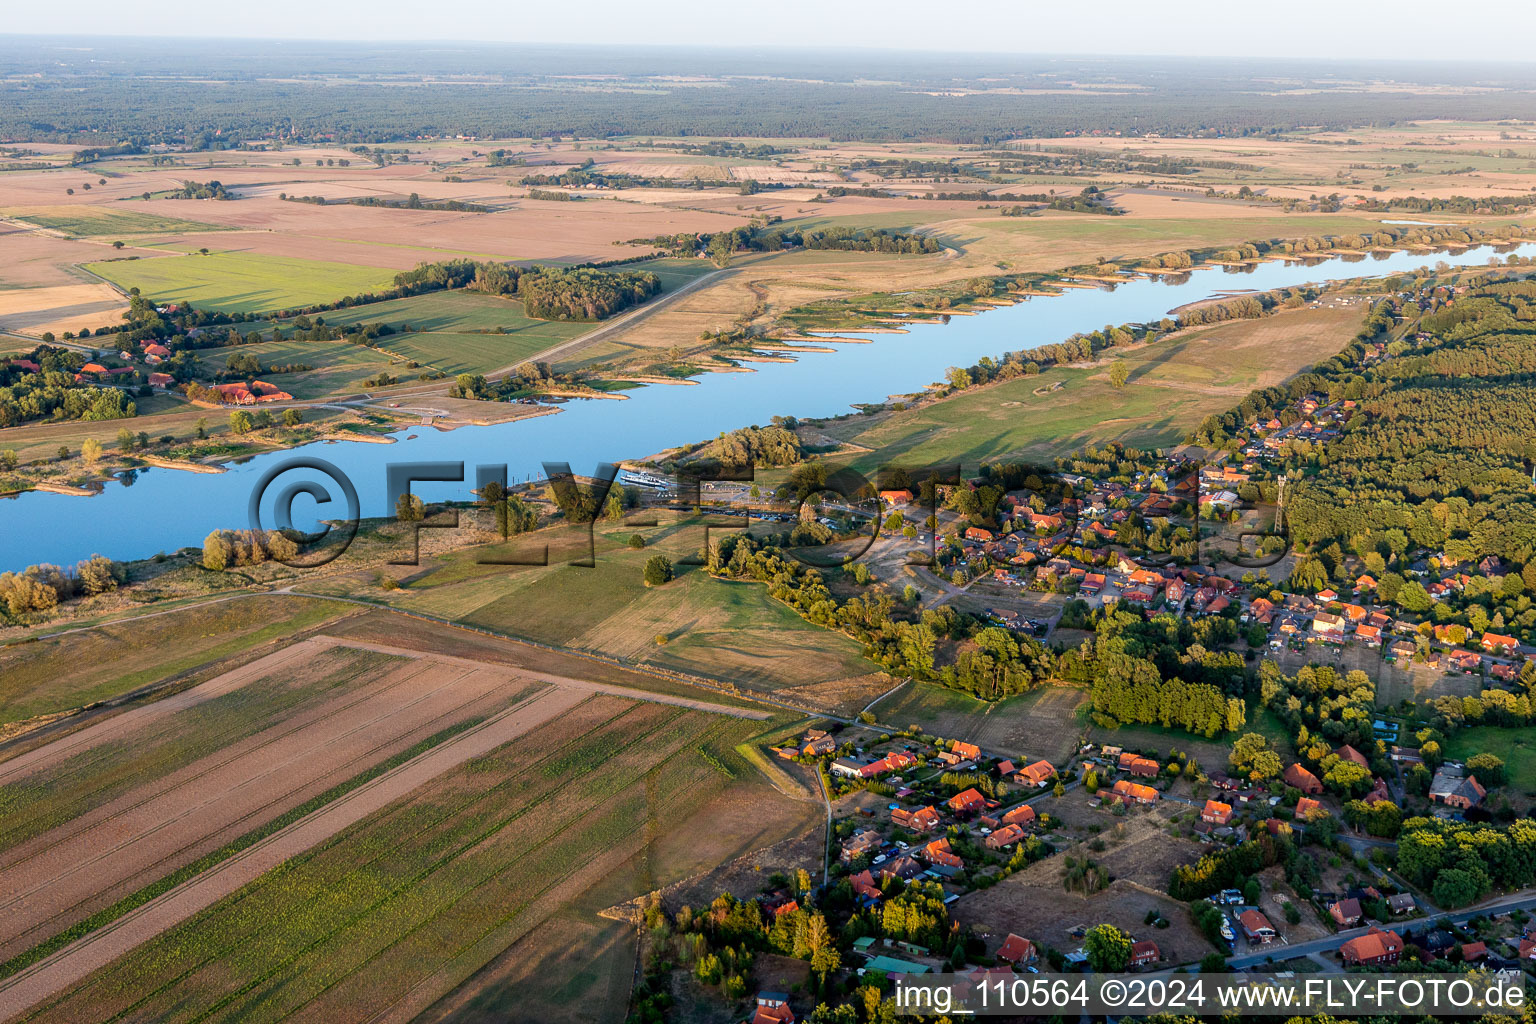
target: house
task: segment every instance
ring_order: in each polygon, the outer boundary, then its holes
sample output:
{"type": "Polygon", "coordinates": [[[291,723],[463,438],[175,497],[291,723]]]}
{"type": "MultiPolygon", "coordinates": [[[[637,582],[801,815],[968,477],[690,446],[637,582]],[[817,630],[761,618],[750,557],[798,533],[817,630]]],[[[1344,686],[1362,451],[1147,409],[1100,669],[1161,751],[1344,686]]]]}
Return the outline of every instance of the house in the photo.
{"type": "Polygon", "coordinates": [[[984,845],[989,849],[1000,851],[1026,837],[1023,828],[1016,824],[1008,824],[997,830],[985,838],[984,845]]]}
{"type": "Polygon", "coordinates": [[[1506,654],[1514,652],[1519,646],[1519,642],[1515,637],[1484,632],[1480,639],[1481,647],[1490,652],[1500,654],[1506,654]]]}
{"type": "Polygon", "coordinates": [[[148,382],[152,387],[163,388],[170,388],[174,383],[174,378],[169,374],[161,372],[151,372],[148,377],[148,382]]]}
{"type": "Polygon", "coordinates": [[[997,953],[997,959],[1019,966],[1026,965],[1034,961],[1038,957],[1031,941],[1010,932],[997,953]]]}
{"type": "Polygon", "coordinates": [[[1335,749],[1333,753],[1342,760],[1351,762],[1362,767],[1369,767],[1369,763],[1365,756],[1356,749],[1350,745],[1346,744],[1335,749]]]}
{"type": "Polygon", "coordinates": [[[946,801],[946,806],[955,814],[971,814],[985,808],[986,798],[975,788],[968,788],[946,801]]]}
{"type": "Polygon", "coordinates": [[[1028,826],[1035,822],[1037,815],[1033,807],[1026,805],[1021,805],[1011,809],[1002,815],[1001,821],[1005,824],[1016,824],[1022,826],[1028,826]]]}
{"type": "Polygon", "coordinates": [[[1485,942],[1462,943],[1461,949],[1463,962],[1468,963],[1475,963],[1487,957],[1489,952],[1485,942]]]}
{"type": "Polygon", "coordinates": [[[1380,645],[1382,637],[1380,627],[1363,623],[1356,627],[1354,636],[1367,646],[1374,647],[1380,645]]]}
{"type": "Polygon", "coordinates": [[[1158,962],[1161,957],[1160,952],[1155,942],[1148,939],[1132,943],[1129,966],[1137,967],[1158,962]]]}
{"type": "Polygon", "coordinates": [[[1399,658],[1411,659],[1417,653],[1417,647],[1413,642],[1406,640],[1401,640],[1393,643],[1389,648],[1390,653],[1399,658]]]}
{"type": "Polygon", "coordinates": [[[1338,637],[1343,635],[1344,627],[1344,620],[1341,616],[1327,612],[1318,612],[1314,617],[1311,627],[1313,632],[1319,635],[1329,637],[1338,637]]]}
{"type": "Polygon", "coordinates": [[[1089,572],[1085,575],[1079,587],[1080,592],[1092,595],[1101,592],[1107,581],[1105,574],[1089,572]]]}
{"type": "Polygon", "coordinates": [[[157,362],[169,358],[172,354],[171,350],[167,347],[161,344],[152,342],[144,346],[143,350],[146,357],[154,357],[153,361],[157,362]]]}
{"type": "Polygon", "coordinates": [[[1207,800],[1201,812],[1201,820],[1214,825],[1223,826],[1228,824],[1233,814],[1233,809],[1231,805],[1213,800],[1207,800]]]}
{"type": "Polygon", "coordinates": [[[863,778],[864,765],[863,765],[849,757],[841,757],[834,760],[830,766],[831,774],[852,778],[863,778]]]}
{"type": "Polygon", "coordinates": [[[870,870],[866,869],[849,877],[850,884],[857,896],[869,903],[875,903],[880,901],[884,895],[875,883],[870,870]]]}
{"type": "Polygon", "coordinates": [[[856,833],[843,843],[839,859],[844,863],[849,863],[880,848],[884,842],[883,837],[877,832],[871,829],[865,829],[856,833]]]}
{"type": "Polygon", "coordinates": [[[1404,944],[1402,939],[1397,933],[1372,926],[1366,934],[1346,941],[1340,946],[1340,954],[1344,964],[1354,966],[1390,964],[1396,963],[1401,955],[1404,944]]]}
{"type": "Polygon", "coordinates": [[[975,745],[970,743],[955,741],[951,747],[952,752],[965,759],[974,761],[981,757],[981,750],[975,745]]]}
{"type": "Polygon", "coordinates": [[[802,753],[807,756],[820,756],[832,753],[837,749],[836,739],[826,734],[813,738],[808,735],[808,739],[801,749],[802,753]]]}
{"type": "Polygon", "coordinates": [[[1242,912],[1238,917],[1238,921],[1247,940],[1250,944],[1265,944],[1274,940],[1277,936],[1276,930],[1262,912],[1256,909],[1250,909],[1242,912]]]}
{"type": "Polygon", "coordinates": [[[953,853],[947,838],[939,838],[929,843],[923,847],[923,856],[932,865],[958,870],[963,868],[963,860],[953,853]]]}
{"type": "Polygon", "coordinates": [[[1308,797],[1301,797],[1298,801],[1296,807],[1296,818],[1304,820],[1313,815],[1327,813],[1319,801],[1308,797]]]}
{"type": "Polygon", "coordinates": [[[1385,802],[1392,803],[1392,796],[1388,787],[1384,780],[1378,777],[1374,782],[1372,790],[1363,798],[1363,802],[1370,806],[1385,802]]]}
{"type": "Polygon", "coordinates": [[[33,373],[37,373],[41,372],[41,367],[34,361],[30,359],[18,358],[9,359],[8,365],[15,366],[33,373]]]}
{"type": "Polygon", "coordinates": [[[1364,916],[1359,899],[1350,898],[1333,903],[1329,908],[1329,915],[1340,928],[1350,928],[1358,925],[1364,916]]]}
{"type": "Polygon", "coordinates": [[[992,532],[986,529],[977,527],[970,527],[965,530],[963,535],[965,539],[985,542],[989,542],[993,540],[994,536],[992,532]]]}
{"type": "Polygon", "coordinates": [[[749,1024],[794,1024],[796,1018],[788,1003],[788,996],[782,993],[772,992],[762,992],[758,994],[754,1014],[749,1024]]]}
{"type": "Polygon", "coordinates": [[[1287,785],[1297,789],[1306,794],[1317,794],[1322,792],[1322,783],[1309,770],[1297,763],[1293,763],[1286,768],[1282,775],[1283,780],[1287,785]]]}
{"type": "Polygon", "coordinates": [[[913,493],[907,489],[896,489],[894,490],[883,490],[879,492],[879,499],[892,508],[908,505],[913,501],[913,493]]]}
{"type": "Polygon", "coordinates": [[[1119,758],[1117,764],[1117,768],[1139,777],[1153,778],[1158,774],[1160,767],[1156,761],[1130,753],[1122,753],[1119,758]]]}
{"type": "Polygon", "coordinates": [[[1032,785],[1040,789],[1055,781],[1056,771],[1050,763],[1042,759],[1024,767],[1014,777],[1014,781],[1021,785],[1032,785]]]}
{"type": "Polygon", "coordinates": [[[1394,915],[1411,914],[1417,909],[1416,901],[1413,895],[1405,893],[1388,896],[1387,901],[1389,908],[1394,915]]]}
{"type": "Polygon", "coordinates": [[[921,866],[910,856],[903,855],[885,862],[880,868],[880,879],[899,879],[903,881],[909,881],[923,872],[921,866]]]}
{"type": "Polygon", "coordinates": [[[1435,774],[1431,783],[1429,794],[1431,801],[1447,806],[1464,810],[1476,806],[1482,802],[1486,792],[1473,775],[1466,775],[1462,769],[1444,764],[1435,774]]]}
{"type": "Polygon", "coordinates": [[[1448,659],[1456,669],[1466,672],[1474,672],[1480,669],[1482,662],[1481,656],[1475,652],[1460,650],[1455,650],[1448,653],[1448,659]]]}
{"type": "Polygon", "coordinates": [[[1128,780],[1119,780],[1112,787],[1108,799],[1115,802],[1131,802],[1148,805],[1156,803],[1160,797],[1158,791],[1152,787],[1133,783],[1128,780]]]}
{"type": "Polygon", "coordinates": [[[938,827],[940,820],[940,815],[934,807],[929,806],[913,811],[899,808],[891,812],[892,824],[918,832],[928,832],[938,827]]]}

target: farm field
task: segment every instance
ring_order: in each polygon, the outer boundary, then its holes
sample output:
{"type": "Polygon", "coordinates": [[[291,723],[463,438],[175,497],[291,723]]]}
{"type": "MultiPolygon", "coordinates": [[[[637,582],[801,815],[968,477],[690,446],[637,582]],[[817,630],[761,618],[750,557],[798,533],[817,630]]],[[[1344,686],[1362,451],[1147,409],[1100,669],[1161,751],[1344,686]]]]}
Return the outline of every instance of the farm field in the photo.
{"type": "MultiPolygon", "coordinates": [[[[412,580],[407,589],[380,595],[392,604],[543,642],[627,659],[635,663],[729,680],[743,688],[773,690],[874,674],[855,642],[807,622],[767,595],[765,586],[712,579],[699,567],[677,564],[678,579],[662,589],[646,588],[641,577],[645,559],[660,551],[677,561],[694,553],[704,534],[699,526],[628,527],[597,524],[594,568],[555,564],[547,567],[474,564],[478,557],[505,557],[489,547],[452,555],[441,565],[412,580]],[[635,551],[624,542],[634,533],[646,538],[647,547],[635,551]]],[[[552,562],[558,561],[558,531],[542,531],[507,545],[506,557],[522,557],[549,541],[552,562]]]]}
{"type": "Polygon", "coordinates": [[[945,738],[974,742],[986,752],[1003,752],[1014,757],[1045,758],[1060,766],[1075,751],[1082,726],[1077,720],[1077,709],[1086,698],[1081,690],[1066,686],[1048,686],[991,704],[936,685],[913,683],[876,706],[878,721],[897,729],[916,724],[925,732],[945,738]]]}
{"type": "Polygon", "coordinates": [[[966,465],[1010,457],[1053,458],[1095,443],[1115,441],[1134,446],[1163,446],[1177,442],[1206,416],[1227,410],[1254,388],[1269,386],[1346,347],[1365,312],[1360,306],[1289,311],[1261,320],[1229,322],[1126,351],[1121,357],[1132,367],[1127,386],[1116,390],[1109,380],[1109,359],[1090,366],[1055,367],[1039,374],[963,391],[913,409],[830,423],[823,428],[831,437],[871,450],[854,456],[832,456],[832,460],[868,473],[899,457],[913,464],[935,465],[959,459],[966,465]]]}
{"type": "Polygon", "coordinates": [[[126,290],[137,287],[141,293],[160,302],[187,302],[199,308],[235,313],[271,312],[325,302],[386,287],[393,281],[394,272],[388,268],[265,255],[251,252],[225,251],[206,255],[188,254],[137,260],[113,260],[88,264],[87,268],[126,290]]]}
{"type": "Polygon", "coordinates": [[[48,230],[79,237],[107,237],[158,235],[194,231],[220,231],[217,225],[155,213],[150,213],[99,206],[72,205],[68,206],[0,209],[0,215],[23,221],[48,230]]]}
{"type": "Polygon", "coordinates": [[[479,671],[351,649],[316,640],[291,648],[237,672],[249,689],[214,680],[205,685],[226,691],[181,715],[175,706],[156,716],[159,725],[181,733],[162,744],[117,717],[35,751],[37,765],[21,764],[4,776],[17,820],[0,855],[0,902],[8,908],[0,935],[0,957],[12,957],[112,903],[430,736],[502,710],[539,688],[503,669],[488,667],[479,671]],[[27,821],[26,810],[45,815],[46,822],[27,821]],[[100,793],[107,783],[120,795],[100,793]]]}
{"type": "Polygon", "coordinates": [[[127,1011],[160,1019],[349,1020],[412,1016],[458,986],[501,952],[701,807],[747,770],[731,746],[761,724],[597,694],[537,730],[453,768],[272,873],[115,962],[38,1011],[34,1019],[96,1020],[127,1011]]]}
{"type": "Polygon", "coordinates": [[[196,673],[217,667],[222,661],[257,657],[265,646],[356,612],[351,606],[309,599],[263,596],[241,596],[229,601],[125,622],[110,623],[61,636],[0,649],[0,726],[42,715],[54,714],[123,695],[142,687],[174,678],[196,680],[196,673]]]}

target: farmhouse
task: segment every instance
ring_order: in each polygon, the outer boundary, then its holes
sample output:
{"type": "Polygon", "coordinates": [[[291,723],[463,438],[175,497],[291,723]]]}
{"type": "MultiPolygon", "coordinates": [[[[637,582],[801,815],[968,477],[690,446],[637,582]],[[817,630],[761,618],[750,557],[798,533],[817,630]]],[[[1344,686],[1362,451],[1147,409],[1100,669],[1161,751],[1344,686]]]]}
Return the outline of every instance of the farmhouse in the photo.
{"type": "Polygon", "coordinates": [[[1309,770],[1297,763],[1293,763],[1285,769],[1282,776],[1283,780],[1287,785],[1299,790],[1305,794],[1314,795],[1322,792],[1322,783],[1309,770]]]}
{"type": "Polygon", "coordinates": [[[1447,806],[1464,810],[1479,805],[1486,794],[1486,790],[1481,786],[1473,775],[1466,775],[1462,769],[1444,764],[1436,773],[1431,783],[1429,794],[1432,801],[1447,806]]]}
{"type": "Polygon", "coordinates": [[[1366,934],[1346,941],[1340,947],[1341,959],[1348,965],[1376,965],[1397,963],[1404,945],[1401,937],[1394,932],[1372,926],[1366,934]]]}

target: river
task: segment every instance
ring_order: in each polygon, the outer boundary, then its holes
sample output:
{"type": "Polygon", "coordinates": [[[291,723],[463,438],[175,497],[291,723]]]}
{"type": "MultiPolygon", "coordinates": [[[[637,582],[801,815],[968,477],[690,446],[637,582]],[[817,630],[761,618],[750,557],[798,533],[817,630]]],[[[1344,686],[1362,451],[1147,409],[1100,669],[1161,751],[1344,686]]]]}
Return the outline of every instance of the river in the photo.
{"type": "MultiPolygon", "coordinates": [[[[200,543],[211,530],[249,526],[246,509],[255,484],[271,467],[297,456],[315,457],[336,465],[354,483],[364,516],[387,515],[386,465],[404,462],[464,462],[466,482],[417,484],[411,489],[427,500],[469,499],[477,466],[506,464],[511,481],[541,477],[543,462],[566,462],[577,474],[591,474],[598,462],[637,458],[743,426],[767,424],[775,414],[811,418],[846,413],[855,403],[879,401],[941,379],[946,368],[1057,341],[1111,324],[1155,321],[1176,307],[1236,288],[1255,290],[1390,275],[1442,261],[1459,266],[1486,264],[1495,247],[1478,246],[1459,253],[1376,253],[1367,258],[1335,257],[1309,264],[1269,262],[1247,268],[1201,268],[1179,281],[1132,279],[1105,289],[1076,289],[971,316],[954,316],[948,324],[911,325],[907,334],[837,332],[843,336],[869,338],[871,344],[840,344],[831,354],[806,354],[793,363],[756,363],[754,373],[703,374],[696,386],[649,385],[628,391],[629,400],[574,400],[558,413],[495,425],[444,431],[418,426],[397,432],[397,443],[323,442],[249,458],[214,476],[160,468],[141,470],[90,498],[31,491],[0,502],[0,569],[14,570],[42,562],[68,565],[98,552],[125,561],[200,543]]],[[[318,511],[336,516],[338,505],[320,507],[302,495],[294,505],[295,526],[313,526],[318,511]]],[[[309,470],[284,472],[268,499],[295,478],[324,479],[309,470]]],[[[1536,254],[1536,243],[1497,247],[1499,253],[1536,254]]]]}

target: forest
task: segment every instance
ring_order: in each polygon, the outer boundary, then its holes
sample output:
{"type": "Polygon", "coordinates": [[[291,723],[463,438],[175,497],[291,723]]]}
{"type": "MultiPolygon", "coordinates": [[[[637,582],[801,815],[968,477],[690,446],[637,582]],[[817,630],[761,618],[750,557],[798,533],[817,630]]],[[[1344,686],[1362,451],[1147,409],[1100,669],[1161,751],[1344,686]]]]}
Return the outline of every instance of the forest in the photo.
{"type": "MultiPolygon", "coordinates": [[[[1053,61],[1030,55],[994,56],[979,66],[973,57],[949,54],[841,53],[835,60],[815,51],[729,49],[710,54],[662,49],[526,46],[465,43],[429,50],[403,44],[309,44],[283,53],[251,42],[114,38],[82,51],[78,40],[18,39],[0,46],[0,136],[23,141],[68,142],[99,151],[166,143],[202,148],[231,148],[269,138],[354,145],[459,134],[498,138],[562,135],[595,138],[640,135],[915,140],[994,145],[1008,139],[1059,136],[1091,123],[1101,132],[1247,136],[1303,128],[1337,128],[1410,119],[1487,120],[1536,117],[1536,96],[1529,67],[1495,62],[1418,64],[1403,61],[1271,62],[1154,58],[1053,61]],[[659,83],[676,74],[714,77],[711,88],[669,88],[659,83]],[[1396,90],[1362,91],[1340,87],[1340,78],[1403,83],[1396,90]],[[1277,76],[1307,82],[1310,88],[1275,93],[1264,82],[1277,76]],[[592,88],[582,75],[613,77],[613,88],[592,88]],[[1063,73],[1087,86],[1079,91],[1058,89],[1063,73]],[[239,90],[208,88],[208,82],[239,82],[239,90]],[[1094,82],[1118,85],[1118,89],[1093,91],[1094,82]],[[429,80],[431,88],[401,89],[429,80]]],[[[1107,158],[1155,171],[1160,159],[1111,153],[1107,158]]],[[[1037,161],[1078,159],[1074,152],[1038,155],[1037,161]]]]}

